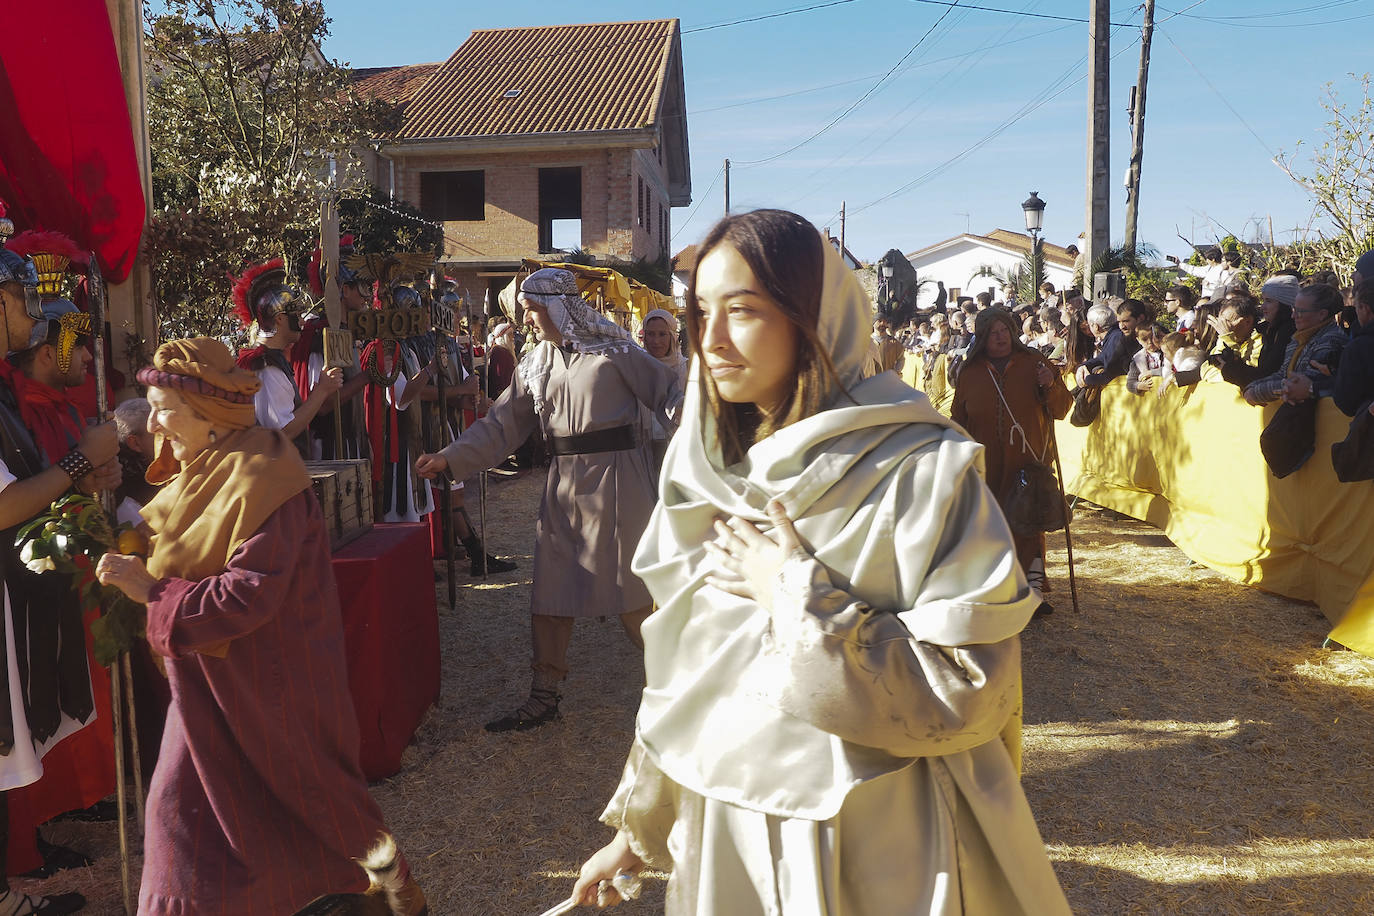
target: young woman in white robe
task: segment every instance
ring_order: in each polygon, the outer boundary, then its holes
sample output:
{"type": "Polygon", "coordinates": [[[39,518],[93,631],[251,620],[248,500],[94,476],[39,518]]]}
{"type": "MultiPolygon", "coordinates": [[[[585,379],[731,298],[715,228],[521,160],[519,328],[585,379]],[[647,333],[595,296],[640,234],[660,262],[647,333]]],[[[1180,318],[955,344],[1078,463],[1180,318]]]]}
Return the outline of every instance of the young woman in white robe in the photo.
{"type": "Polygon", "coordinates": [[[870,305],[855,278],[807,221],[780,210],[727,216],[703,241],[688,300],[693,373],[683,424],[669,447],[657,506],[632,564],[661,608],[644,625],[646,680],[633,744],[620,786],[601,817],[617,835],[584,865],[572,895],[586,905],[616,893],[603,881],[647,866],[670,871],[667,914],[890,916],[894,914],[1063,914],[1069,911],[1019,782],[1020,632],[1039,601],[1023,579],[1006,523],[980,475],[981,448],[890,372],[861,380],[870,305]]]}

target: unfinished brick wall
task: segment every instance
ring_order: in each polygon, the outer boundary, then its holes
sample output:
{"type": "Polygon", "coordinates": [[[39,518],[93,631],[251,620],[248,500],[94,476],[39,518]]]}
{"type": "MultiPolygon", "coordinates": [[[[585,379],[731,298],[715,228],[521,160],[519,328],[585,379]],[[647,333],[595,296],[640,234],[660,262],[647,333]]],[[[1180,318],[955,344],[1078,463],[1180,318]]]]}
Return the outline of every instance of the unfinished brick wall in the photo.
{"type": "MultiPolygon", "coordinates": [[[[611,148],[585,151],[556,151],[470,155],[401,153],[396,160],[396,197],[420,207],[420,173],[428,171],[484,170],[486,219],[479,221],[449,221],[445,223],[445,256],[458,258],[513,259],[538,256],[538,185],[540,168],[580,167],[582,190],[581,246],[591,252],[623,258],[643,257],[656,258],[662,250],[663,217],[660,209],[666,205],[666,171],[653,150],[611,148]],[[644,181],[646,225],[638,221],[638,183],[644,181]]],[[[385,162],[378,162],[371,171],[385,189],[389,172],[385,162]]]]}

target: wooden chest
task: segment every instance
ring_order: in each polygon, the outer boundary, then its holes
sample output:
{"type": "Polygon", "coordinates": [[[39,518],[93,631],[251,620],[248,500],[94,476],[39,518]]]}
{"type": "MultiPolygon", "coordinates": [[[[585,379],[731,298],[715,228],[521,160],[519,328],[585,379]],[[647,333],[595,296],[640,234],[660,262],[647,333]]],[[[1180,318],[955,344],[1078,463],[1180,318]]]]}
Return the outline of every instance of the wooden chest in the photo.
{"type": "Polygon", "coordinates": [[[366,458],[355,460],[315,461],[305,462],[311,477],[313,490],[321,506],[330,538],[331,550],[335,551],[366,533],[374,524],[370,462],[366,458]]]}

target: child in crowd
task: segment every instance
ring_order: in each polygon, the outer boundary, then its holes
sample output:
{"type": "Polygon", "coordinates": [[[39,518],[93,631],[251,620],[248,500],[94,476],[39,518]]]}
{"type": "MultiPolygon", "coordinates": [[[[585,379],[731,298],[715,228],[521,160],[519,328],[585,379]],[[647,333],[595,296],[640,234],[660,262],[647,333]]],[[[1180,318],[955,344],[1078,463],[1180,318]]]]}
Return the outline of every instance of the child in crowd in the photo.
{"type": "Polygon", "coordinates": [[[1165,358],[1162,348],[1163,342],[1169,335],[1164,326],[1158,323],[1137,328],[1136,335],[1142,347],[1135,355],[1128,371],[1126,384],[1129,391],[1136,394],[1143,394],[1152,389],[1158,379],[1163,373],[1165,358]]]}

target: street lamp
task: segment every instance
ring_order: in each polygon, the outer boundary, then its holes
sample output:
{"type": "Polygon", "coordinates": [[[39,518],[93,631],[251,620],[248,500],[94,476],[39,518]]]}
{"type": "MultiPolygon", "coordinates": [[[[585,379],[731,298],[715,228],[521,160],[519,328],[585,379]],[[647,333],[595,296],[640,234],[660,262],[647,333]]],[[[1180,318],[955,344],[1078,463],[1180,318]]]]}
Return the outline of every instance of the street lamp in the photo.
{"type": "Polygon", "coordinates": [[[894,276],[894,267],[885,254],[879,265],[879,272],[881,279],[879,285],[879,315],[885,318],[891,313],[896,297],[896,293],[892,280],[894,276]]]}
{"type": "Polygon", "coordinates": [[[1021,204],[1024,213],[1026,229],[1035,237],[1039,234],[1043,227],[1043,213],[1047,204],[1038,197],[1038,192],[1032,191],[1029,198],[1021,204]]]}
{"type": "Polygon", "coordinates": [[[1043,225],[1043,217],[1046,203],[1038,197],[1038,192],[1032,191],[1029,198],[1022,203],[1026,227],[1032,238],[1031,260],[1032,264],[1032,288],[1030,296],[1032,301],[1037,300],[1042,279],[1042,251],[1040,235],[1043,225]]]}

